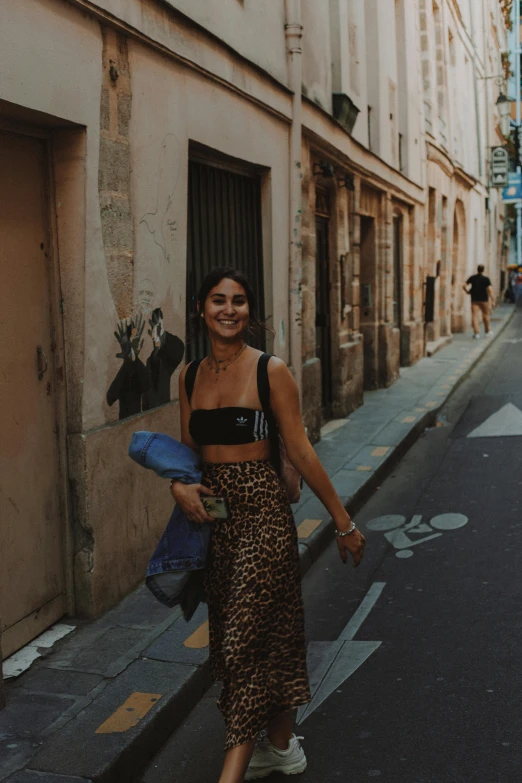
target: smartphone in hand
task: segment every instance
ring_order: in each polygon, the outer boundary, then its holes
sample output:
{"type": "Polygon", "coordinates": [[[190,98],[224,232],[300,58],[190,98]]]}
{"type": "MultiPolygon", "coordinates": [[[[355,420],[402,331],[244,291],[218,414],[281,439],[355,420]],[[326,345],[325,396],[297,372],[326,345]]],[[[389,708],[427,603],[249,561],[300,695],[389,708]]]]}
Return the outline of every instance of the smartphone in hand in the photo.
{"type": "Polygon", "coordinates": [[[215,519],[227,519],[229,516],[229,511],[228,506],[224,498],[209,496],[202,496],[201,499],[206,512],[210,516],[215,519]]]}

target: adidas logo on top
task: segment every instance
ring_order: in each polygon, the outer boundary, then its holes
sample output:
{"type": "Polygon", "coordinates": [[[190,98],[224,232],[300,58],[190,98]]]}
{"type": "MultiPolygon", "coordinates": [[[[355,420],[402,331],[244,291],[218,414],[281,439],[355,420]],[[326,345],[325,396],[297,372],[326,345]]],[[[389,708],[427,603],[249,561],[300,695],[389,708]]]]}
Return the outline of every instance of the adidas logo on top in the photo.
{"type": "Polygon", "coordinates": [[[236,422],[237,426],[242,427],[246,427],[248,422],[247,418],[245,417],[240,417],[237,417],[236,422]]]}

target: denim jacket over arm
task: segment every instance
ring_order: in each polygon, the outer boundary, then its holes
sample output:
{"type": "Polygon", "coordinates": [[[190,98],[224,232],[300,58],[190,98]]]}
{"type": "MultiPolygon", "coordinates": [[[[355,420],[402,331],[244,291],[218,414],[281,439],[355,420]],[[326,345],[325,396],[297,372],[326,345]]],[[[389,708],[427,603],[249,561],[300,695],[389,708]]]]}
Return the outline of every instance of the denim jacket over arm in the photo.
{"type": "MultiPolygon", "coordinates": [[[[188,520],[180,507],[176,504],[166,528],[148,564],[146,575],[146,583],[159,600],[171,606],[181,603],[187,616],[183,602],[188,597],[182,593],[188,582],[189,572],[205,569],[211,529],[209,524],[197,524],[188,520]],[[178,589],[168,596],[162,591],[154,577],[172,572],[179,572],[178,589]]],[[[202,474],[198,455],[190,448],[165,434],[142,431],[133,434],[129,450],[129,456],[140,465],[157,473],[159,477],[179,480],[185,483],[200,483],[202,474]]],[[[193,584],[202,582],[194,579],[193,584]]],[[[202,598],[200,590],[199,601],[202,598]]]]}

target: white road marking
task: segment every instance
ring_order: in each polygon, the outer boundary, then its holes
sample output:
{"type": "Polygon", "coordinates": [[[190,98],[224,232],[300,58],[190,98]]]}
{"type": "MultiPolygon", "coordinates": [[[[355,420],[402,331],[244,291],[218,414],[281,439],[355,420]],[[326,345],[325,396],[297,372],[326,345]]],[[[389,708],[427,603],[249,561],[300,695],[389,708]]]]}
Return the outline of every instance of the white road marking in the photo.
{"type": "Polygon", "coordinates": [[[407,559],[413,556],[412,547],[416,546],[442,536],[442,532],[433,532],[433,530],[444,531],[455,530],[466,525],[469,520],[465,515],[449,513],[435,516],[429,524],[422,521],[422,515],[414,515],[408,524],[405,517],[398,515],[385,515],[368,522],[367,527],[371,531],[383,532],[386,539],[396,550],[396,556],[401,559],[407,559]],[[412,539],[411,535],[423,535],[421,539],[412,539]]]}
{"type": "Polygon", "coordinates": [[[337,640],[333,642],[319,641],[310,643],[308,647],[308,666],[312,699],[310,703],[299,708],[297,716],[298,726],[312,713],[358,669],[373,652],[380,646],[382,642],[364,641],[352,641],[355,635],[375,605],[386,584],[377,582],[373,584],[353,616],[349,621],[337,640]]]}
{"type": "Polygon", "coordinates": [[[467,438],[493,437],[522,436],[522,411],[510,402],[491,416],[478,427],[468,434],[467,438]]]}
{"type": "Polygon", "coordinates": [[[373,520],[367,524],[367,528],[372,531],[383,532],[388,530],[392,530],[399,527],[405,523],[407,519],[403,516],[397,515],[384,515],[373,520]]]}
{"type": "Polygon", "coordinates": [[[431,519],[430,524],[433,528],[445,531],[458,529],[466,525],[469,521],[467,517],[461,514],[450,514],[445,514],[439,515],[431,519]]]}

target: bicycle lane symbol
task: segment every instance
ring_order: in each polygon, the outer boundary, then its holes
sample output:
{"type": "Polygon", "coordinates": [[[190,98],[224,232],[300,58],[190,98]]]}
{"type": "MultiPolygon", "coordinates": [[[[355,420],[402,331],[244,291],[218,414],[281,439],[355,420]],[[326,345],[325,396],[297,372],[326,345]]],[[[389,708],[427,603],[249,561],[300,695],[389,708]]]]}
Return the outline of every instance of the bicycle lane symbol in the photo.
{"type": "Polygon", "coordinates": [[[383,532],[386,539],[396,550],[396,557],[406,559],[413,556],[412,547],[433,540],[442,536],[444,532],[458,529],[465,526],[469,520],[465,515],[453,513],[436,515],[431,519],[429,524],[423,521],[422,515],[414,515],[409,523],[404,516],[396,515],[387,515],[376,518],[367,524],[368,529],[375,532],[383,532]]]}

